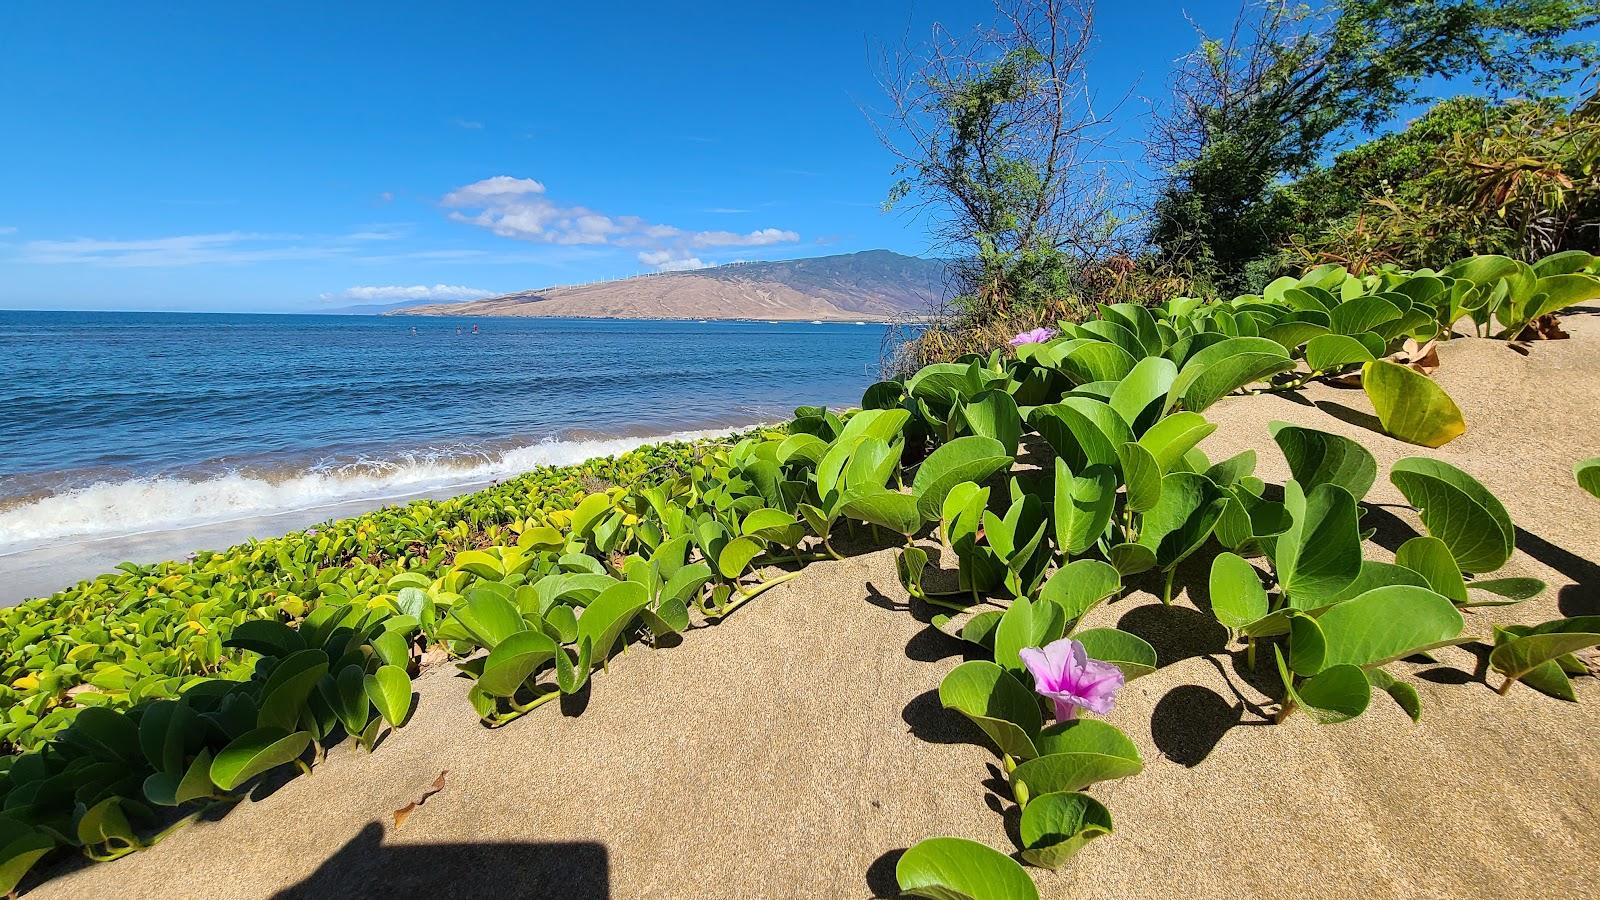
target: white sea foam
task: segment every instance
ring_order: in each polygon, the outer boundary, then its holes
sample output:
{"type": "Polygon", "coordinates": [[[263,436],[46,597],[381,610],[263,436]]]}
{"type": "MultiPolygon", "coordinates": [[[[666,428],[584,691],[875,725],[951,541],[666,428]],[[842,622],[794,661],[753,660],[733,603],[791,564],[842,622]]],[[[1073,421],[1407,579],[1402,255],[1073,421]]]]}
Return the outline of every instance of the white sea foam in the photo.
{"type": "Polygon", "coordinates": [[[720,436],[733,430],[679,432],[665,435],[583,440],[549,440],[473,456],[427,453],[380,461],[364,460],[349,464],[270,477],[234,472],[194,480],[168,476],[97,482],[0,511],[0,554],[81,538],[131,535],[310,509],[357,499],[379,501],[503,479],[542,465],[565,465],[624,452],[646,444],[720,436]]]}

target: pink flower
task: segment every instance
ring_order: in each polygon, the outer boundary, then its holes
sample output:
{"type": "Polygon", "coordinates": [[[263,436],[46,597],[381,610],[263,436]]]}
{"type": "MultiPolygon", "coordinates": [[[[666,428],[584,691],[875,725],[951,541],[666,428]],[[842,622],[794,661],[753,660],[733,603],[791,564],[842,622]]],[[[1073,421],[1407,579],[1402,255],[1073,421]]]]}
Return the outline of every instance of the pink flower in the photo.
{"type": "Polygon", "coordinates": [[[1081,643],[1064,637],[1041,648],[1023,648],[1018,654],[1033,676],[1036,692],[1054,702],[1055,718],[1059,721],[1074,719],[1080,706],[1102,716],[1109,713],[1113,707],[1116,693],[1124,684],[1124,674],[1115,666],[1106,662],[1090,659],[1081,643]]]}
{"type": "Polygon", "coordinates": [[[1010,346],[1017,347],[1031,343],[1042,343],[1051,339],[1056,335],[1056,330],[1046,327],[1042,327],[1030,331],[1019,333],[1008,342],[1010,346]]]}

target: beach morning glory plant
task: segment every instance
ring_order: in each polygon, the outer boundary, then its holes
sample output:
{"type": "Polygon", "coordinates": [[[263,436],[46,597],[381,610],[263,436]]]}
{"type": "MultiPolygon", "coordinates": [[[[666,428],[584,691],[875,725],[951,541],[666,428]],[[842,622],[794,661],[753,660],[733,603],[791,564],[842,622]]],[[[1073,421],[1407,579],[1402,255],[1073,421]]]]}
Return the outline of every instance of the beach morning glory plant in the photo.
{"type": "Polygon", "coordinates": [[[1008,342],[1010,346],[1017,347],[1032,343],[1042,343],[1051,339],[1056,335],[1055,330],[1047,327],[1042,327],[1017,334],[1008,342]]]}
{"type": "Polygon", "coordinates": [[[1089,658],[1082,644],[1069,638],[1061,638],[1041,648],[1024,648],[1019,651],[1019,656],[1034,678],[1036,693],[1053,701],[1056,720],[1061,721],[1074,719],[1080,707],[1100,715],[1108,714],[1113,707],[1116,693],[1124,684],[1124,675],[1120,669],[1109,663],[1089,658]]]}

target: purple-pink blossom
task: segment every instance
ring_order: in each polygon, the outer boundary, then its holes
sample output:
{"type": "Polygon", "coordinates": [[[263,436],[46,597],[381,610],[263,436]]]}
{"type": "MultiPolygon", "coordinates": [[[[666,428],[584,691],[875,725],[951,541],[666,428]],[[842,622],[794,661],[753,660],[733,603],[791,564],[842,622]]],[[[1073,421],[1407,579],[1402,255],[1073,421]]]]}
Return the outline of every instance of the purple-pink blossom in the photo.
{"type": "Polygon", "coordinates": [[[1124,674],[1115,666],[1106,662],[1090,659],[1081,643],[1066,637],[1039,648],[1024,648],[1019,651],[1020,658],[1034,677],[1036,693],[1053,701],[1056,720],[1061,721],[1074,719],[1080,707],[1101,715],[1109,713],[1113,707],[1116,693],[1124,684],[1124,674]]]}
{"type": "Polygon", "coordinates": [[[1032,343],[1042,343],[1051,339],[1056,335],[1056,330],[1046,327],[1042,327],[1017,334],[1008,342],[1010,346],[1017,347],[1032,343]]]}

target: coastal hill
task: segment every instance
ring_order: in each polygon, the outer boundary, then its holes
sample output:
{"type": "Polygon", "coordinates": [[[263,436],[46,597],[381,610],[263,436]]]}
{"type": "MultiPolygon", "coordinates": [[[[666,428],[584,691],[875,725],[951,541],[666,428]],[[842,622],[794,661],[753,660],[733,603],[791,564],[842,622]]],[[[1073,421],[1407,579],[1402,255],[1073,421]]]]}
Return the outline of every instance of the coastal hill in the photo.
{"type": "Polygon", "coordinates": [[[792,260],[736,263],[697,270],[646,275],[610,281],[526,291],[466,302],[410,306],[389,311],[388,315],[707,319],[881,321],[925,315],[944,292],[948,262],[908,256],[881,249],[854,253],[792,260]]]}

